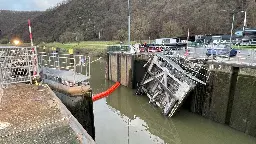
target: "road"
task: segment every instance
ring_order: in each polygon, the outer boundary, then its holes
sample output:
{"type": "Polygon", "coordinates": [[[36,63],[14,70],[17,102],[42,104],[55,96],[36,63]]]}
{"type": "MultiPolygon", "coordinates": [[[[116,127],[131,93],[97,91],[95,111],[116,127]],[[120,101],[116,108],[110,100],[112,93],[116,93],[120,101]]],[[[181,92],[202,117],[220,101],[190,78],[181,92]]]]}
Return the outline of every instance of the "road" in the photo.
{"type": "MultiPolygon", "coordinates": [[[[236,51],[238,51],[237,56],[233,57],[231,57],[229,61],[228,57],[217,57],[215,60],[215,61],[229,63],[241,64],[248,65],[256,66],[256,50],[252,49],[243,49],[239,50],[236,51]]],[[[203,47],[198,47],[200,48],[189,48],[189,51],[187,57],[190,58],[211,58],[211,56],[209,57],[206,56],[206,52],[207,48],[203,47]]],[[[186,53],[185,49],[182,49],[182,50],[175,52],[180,55],[185,55],[186,53]]]]}

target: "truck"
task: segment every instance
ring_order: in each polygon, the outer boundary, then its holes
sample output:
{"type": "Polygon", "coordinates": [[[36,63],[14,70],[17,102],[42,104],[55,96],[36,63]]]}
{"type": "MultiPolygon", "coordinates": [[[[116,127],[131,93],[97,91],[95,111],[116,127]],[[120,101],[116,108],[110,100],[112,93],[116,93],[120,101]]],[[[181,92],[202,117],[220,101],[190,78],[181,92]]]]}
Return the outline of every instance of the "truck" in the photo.
{"type": "Polygon", "coordinates": [[[160,45],[166,45],[173,44],[177,44],[177,40],[173,38],[160,38],[162,39],[157,39],[155,40],[155,44],[160,45]]]}

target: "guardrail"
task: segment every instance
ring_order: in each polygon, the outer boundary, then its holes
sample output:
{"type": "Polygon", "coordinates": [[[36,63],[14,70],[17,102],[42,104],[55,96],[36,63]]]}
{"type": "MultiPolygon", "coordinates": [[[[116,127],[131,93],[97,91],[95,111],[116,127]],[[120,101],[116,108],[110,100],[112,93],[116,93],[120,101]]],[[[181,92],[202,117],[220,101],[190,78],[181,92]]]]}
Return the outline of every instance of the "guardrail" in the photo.
{"type": "Polygon", "coordinates": [[[236,49],[237,51],[237,55],[229,58],[228,54],[226,55],[221,55],[217,53],[216,52],[216,56],[211,55],[207,56],[206,54],[207,48],[205,47],[188,47],[188,48],[187,52],[185,49],[179,50],[171,50],[165,53],[165,55],[171,55],[183,57],[189,59],[206,59],[219,63],[224,63],[241,65],[248,66],[256,66],[256,49],[236,49]]]}
{"type": "Polygon", "coordinates": [[[25,82],[32,82],[33,77],[39,76],[39,72],[37,55],[37,51],[36,47],[26,47],[6,46],[0,46],[0,81],[1,87],[5,87],[9,85],[9,84],[25,82]]]}

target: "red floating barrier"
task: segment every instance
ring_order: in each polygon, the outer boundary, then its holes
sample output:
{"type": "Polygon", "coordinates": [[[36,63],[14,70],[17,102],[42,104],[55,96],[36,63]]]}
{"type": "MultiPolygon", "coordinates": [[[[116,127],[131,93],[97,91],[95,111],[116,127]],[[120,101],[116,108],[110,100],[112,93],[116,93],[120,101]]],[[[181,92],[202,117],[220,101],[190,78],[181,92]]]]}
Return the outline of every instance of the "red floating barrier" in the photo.
{"type": "Polygon", "coordinates": [[[92,99],[94,101],[96,101],[105,97],[106,97],[116,90],[120,85],[119,81],[118,83],[117,81],[114,85],[104,92],[102,92],[93,96],[92,99]]]}

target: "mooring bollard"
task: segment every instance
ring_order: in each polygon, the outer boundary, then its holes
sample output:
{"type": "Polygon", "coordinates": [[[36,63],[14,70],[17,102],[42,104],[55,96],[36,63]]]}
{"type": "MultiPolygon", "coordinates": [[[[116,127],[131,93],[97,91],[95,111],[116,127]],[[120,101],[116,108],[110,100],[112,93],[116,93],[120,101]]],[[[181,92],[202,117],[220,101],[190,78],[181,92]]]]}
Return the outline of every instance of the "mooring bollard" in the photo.
{"type": "Polygon", "coordinates": [[[73,49],[69,49],[69,55],[70,61],[70,65],[75,65],[74,62],[74,58],[73,49]]]}

